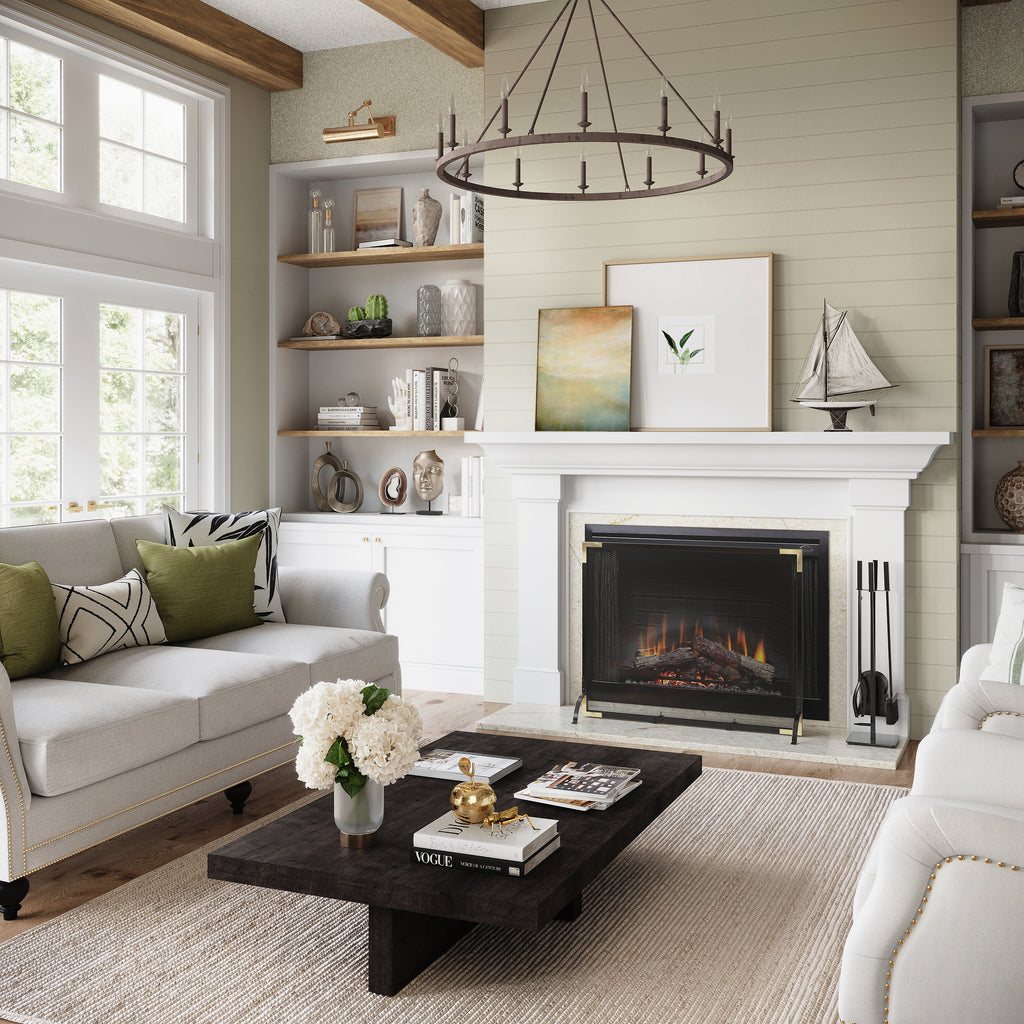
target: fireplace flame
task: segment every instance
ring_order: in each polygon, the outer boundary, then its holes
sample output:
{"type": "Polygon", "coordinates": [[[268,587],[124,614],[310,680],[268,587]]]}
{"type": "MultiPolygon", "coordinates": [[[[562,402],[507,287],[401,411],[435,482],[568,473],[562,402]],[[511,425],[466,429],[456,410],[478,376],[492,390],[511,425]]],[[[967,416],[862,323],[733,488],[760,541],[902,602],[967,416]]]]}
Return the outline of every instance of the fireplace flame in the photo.
{"type": "MultiPolygon", "coordinates": [[[[680,619],[677,639],[669,640],[668,613],[663,613],[660,623],[650,619],[645,631],[644,642],[639,654],[646,656],[665,654],[683,648],[690,647],[696,638],[703,638],[705,634],[702,623],[699,619],[695,623],[691,637],[687,637],[685,623],[680,619]]],[[[767,664],[768,660],[763,635],[759,638],[752,654],[750,648],[750,643],[743,628],[738,626],[734,637],[731,631],[720,638],[713,638],[730,652],[735,651],[754,660],[767,664]]]]}

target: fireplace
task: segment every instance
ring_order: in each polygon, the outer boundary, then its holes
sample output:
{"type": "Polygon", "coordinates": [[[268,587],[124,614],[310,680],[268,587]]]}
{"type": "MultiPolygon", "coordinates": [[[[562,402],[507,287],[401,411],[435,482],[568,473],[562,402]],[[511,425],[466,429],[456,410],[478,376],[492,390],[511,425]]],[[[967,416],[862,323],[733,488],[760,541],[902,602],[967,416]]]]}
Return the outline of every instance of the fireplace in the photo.
{"type": "Polygon", "coordinates": [[[629,717],[664,717],[716,724],[779,729],[801,719],[829,720],[828,607],[828,533],[813,531],[586,525],[583,577],[583,690],[589,710],[629,717]]]}

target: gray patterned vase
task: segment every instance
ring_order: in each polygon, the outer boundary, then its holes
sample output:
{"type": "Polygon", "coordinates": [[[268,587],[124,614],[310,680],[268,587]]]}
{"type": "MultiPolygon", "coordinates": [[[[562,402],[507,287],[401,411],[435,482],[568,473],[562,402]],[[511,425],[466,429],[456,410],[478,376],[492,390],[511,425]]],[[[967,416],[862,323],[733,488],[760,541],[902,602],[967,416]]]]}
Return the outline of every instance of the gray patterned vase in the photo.
{"type": "Polygon", "coordinates": [[[417,336],[422,337],[435,337],[443,334],[443,306],[440,288],[430,284],[424,284],[417,290],[417,336]]]}

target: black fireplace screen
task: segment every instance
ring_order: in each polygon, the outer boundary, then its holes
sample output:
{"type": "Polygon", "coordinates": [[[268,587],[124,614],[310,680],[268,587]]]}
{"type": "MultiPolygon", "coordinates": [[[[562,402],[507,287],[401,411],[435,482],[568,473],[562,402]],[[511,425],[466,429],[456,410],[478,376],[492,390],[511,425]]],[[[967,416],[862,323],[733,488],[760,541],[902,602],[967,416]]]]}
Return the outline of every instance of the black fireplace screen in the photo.
{"type": "Polygon", "coordinates": [[[828,677],[827,532],[808,532],[587,526],[584,573],[584,689],[590,709],[600,710],[602,703],[672,710],[678,718],[695,711],[704,719],[747,717],[828,719],[828,677]]]}

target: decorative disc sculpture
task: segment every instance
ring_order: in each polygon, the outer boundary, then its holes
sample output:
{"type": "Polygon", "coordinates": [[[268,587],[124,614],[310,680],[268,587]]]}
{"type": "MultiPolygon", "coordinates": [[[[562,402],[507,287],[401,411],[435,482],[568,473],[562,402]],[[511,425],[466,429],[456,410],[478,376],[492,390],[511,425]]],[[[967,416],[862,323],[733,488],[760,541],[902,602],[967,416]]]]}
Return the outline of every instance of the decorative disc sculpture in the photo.
{"type": "Polygon", "coordinates": [[[327,501],[331,510],[341,513],[351,513],[357,511],[362,506],[364,496],[362,482],[359,476],[348,469],[348,462],[343,462],[339,468],[331,477],[328,486],[327,501]],[[353,484],[354,496],[351,502],[344,501],[349,481],[353,484]]]}
{"type": "MultiPolygon", "coordinates": [[[[336,474],[343,467],[338,459],[331,452],[331,443],[328,439],[326,443],[326,451],[318,458],[314,464],[311,483],[313,500],[317,508],[321,511],[328,512],[332,510],[325,492],[321,487],[320,478],[321,472],[326,465],[336,474]]],[[[332,485],[328,484],[328,492],[332,485]]],[[[332,474],[330,481],[334,479],[332,474]]]]}
{"type": "Polygon", "coordinates": [[[383,475],[379,483],[378,494],[381,503],[387,507],[387,511],[394,514],[396,509],[406,501],[408,481],[405,472],[397,467],[391,467],[383,475]]]}

